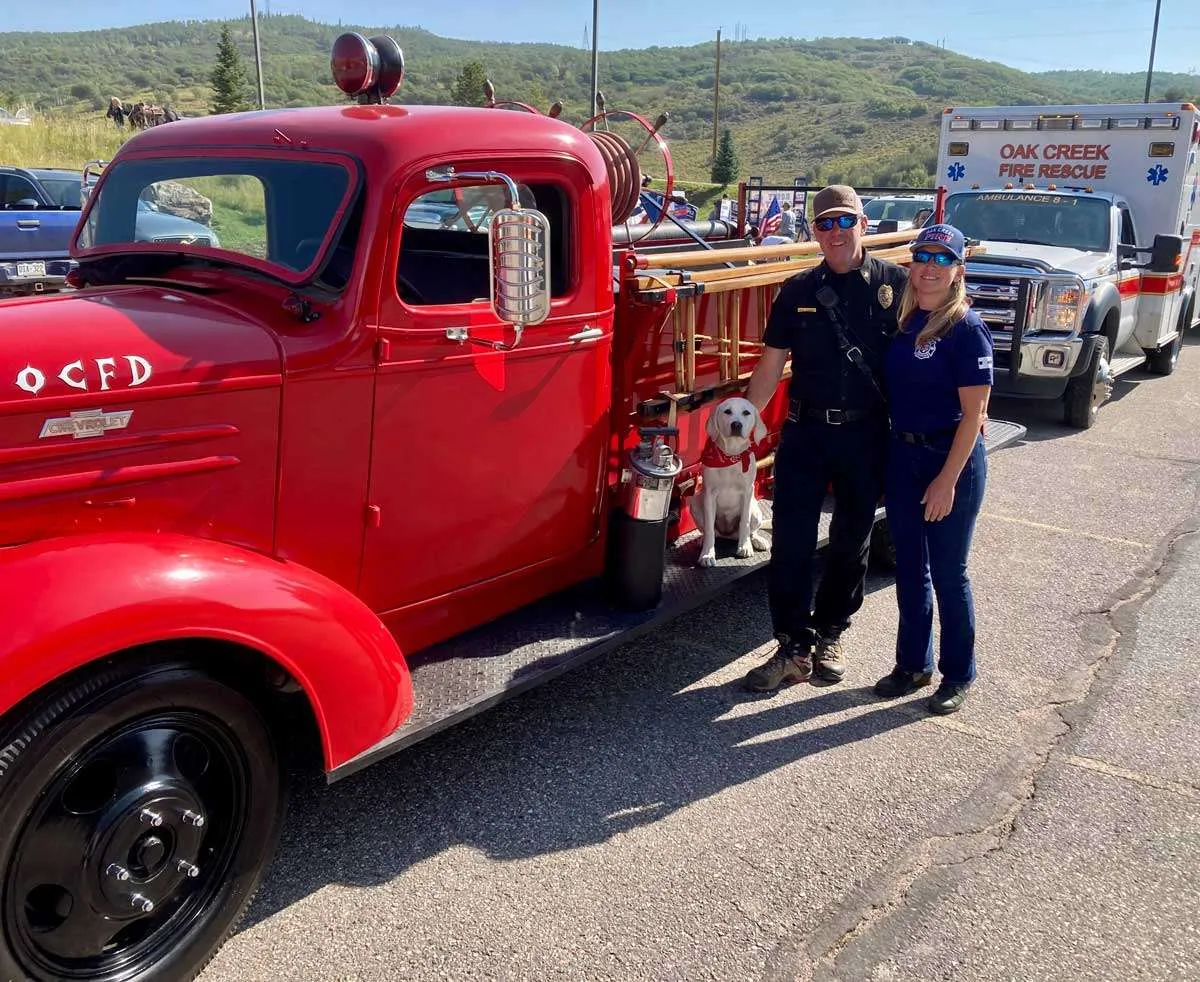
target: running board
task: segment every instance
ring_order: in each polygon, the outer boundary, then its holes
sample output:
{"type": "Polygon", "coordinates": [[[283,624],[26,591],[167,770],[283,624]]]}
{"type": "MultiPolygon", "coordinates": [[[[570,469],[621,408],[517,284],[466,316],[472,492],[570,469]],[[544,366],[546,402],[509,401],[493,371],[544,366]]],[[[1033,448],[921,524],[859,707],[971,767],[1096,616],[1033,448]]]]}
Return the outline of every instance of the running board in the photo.
{"type": "MultiPolygon", "coordinates": [[[[770,552],[757,552],[747,560],[733,557],[734,542],[717,539],[718,565],[708,568],[697,566],[701,534],[693,531],[668,548],[661,604],[651,611],[632,613],[614,609],[605,602],[602,583],[593,580],[544,599],[473,630],[413,654],[408,661],[414,690],[414,709],[404,724],[386,739],[329,773],[329,781],[337,781],[524,691],[563,674],[596,657],[652,631],[719,596],[749,574],[766,567],[770,552]]],[[[1019,424],[989,419],[986,440],[989,453],[1019,440],[1027,431],[1019,424]]],[[[821,519],[818,545],[827,544],[831,504],[827,502],[821,519]]],[[[770,501],[764,503],[769,536],[770,501]]]]}
{"type": "Polygon", "coordinates": [[[1109,364],[1113,377],[1118,377],[1142,367],[1146,364],[1146,354],[1118,354],[1109,359],[1109,364]]]}

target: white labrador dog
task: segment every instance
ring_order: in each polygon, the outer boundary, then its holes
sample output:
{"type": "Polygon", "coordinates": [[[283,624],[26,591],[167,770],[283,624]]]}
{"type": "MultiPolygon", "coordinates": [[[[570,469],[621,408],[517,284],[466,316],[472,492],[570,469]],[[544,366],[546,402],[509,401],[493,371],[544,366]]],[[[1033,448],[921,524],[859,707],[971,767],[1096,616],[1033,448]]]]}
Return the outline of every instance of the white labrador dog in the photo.
{"type": "Polygon", "coordinates": [[[757,466],[752,446],[766,437],[766,427],[754,405],[742,397],[724,399],[712,409],[707,425],[708,440],[701,455],[701,485],[699,491],[690,498],[690,510],[697,527],[703,532],[698,565],[709,567],[716,565],[715,541],[718,536],[737,541],[737,558],[749,558],[755,550],[762,551],[770,547],[759,531],[763,524],[763,512],[754,494],[757,466]]]}

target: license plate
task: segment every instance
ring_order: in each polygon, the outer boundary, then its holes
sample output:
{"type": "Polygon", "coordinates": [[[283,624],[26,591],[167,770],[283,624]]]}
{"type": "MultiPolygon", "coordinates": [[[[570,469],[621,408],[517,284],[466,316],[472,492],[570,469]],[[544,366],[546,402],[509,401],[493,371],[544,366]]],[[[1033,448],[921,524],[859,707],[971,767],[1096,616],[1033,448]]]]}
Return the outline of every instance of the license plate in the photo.
{"type": "Polygon", "coordinates": [[[17,276],[22,278],[31,277],[41,277],[46,275],[46,264],[43,262],[20,262],[16,264],[16,272],[17,276]]]}

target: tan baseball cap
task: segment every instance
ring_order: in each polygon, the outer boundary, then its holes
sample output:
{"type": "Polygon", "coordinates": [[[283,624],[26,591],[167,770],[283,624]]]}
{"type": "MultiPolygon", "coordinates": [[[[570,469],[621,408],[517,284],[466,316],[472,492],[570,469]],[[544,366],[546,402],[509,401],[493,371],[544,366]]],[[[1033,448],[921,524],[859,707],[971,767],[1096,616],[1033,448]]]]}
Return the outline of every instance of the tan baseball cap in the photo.
{"type": "Polygon", "coordinates": [[[860,198],[853,188],[845,185],[832,185],[824,188],[816,194],[814,201],[814,218],[820,218],[828,214],[844,214],[862,215],[862,206],[860,198]]]}

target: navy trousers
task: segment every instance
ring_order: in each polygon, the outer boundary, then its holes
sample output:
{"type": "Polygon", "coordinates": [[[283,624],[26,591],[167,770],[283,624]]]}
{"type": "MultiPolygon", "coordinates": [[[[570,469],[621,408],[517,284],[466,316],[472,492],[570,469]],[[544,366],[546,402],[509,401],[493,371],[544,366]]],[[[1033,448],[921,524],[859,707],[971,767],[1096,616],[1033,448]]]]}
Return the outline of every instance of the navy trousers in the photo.
{"type": "Polygon", "coordinates": [[[938,522],[925,522],[921,498],[946,461],[952,437],[948,434],[932,446],[910,445],[894,437],[890,440],[885,485],[885,506],[897,558],[896,583],[899,618],[896,652],[897,665],[911,672],[933,671],[933,599],[937,598],[940,633],[938,668],[945,683],[967,686],[975,679],[975,611],[967,567],[971,540],[984,495],[987,473],[987,460],[982,438],[978,439],[956,485],[951,513],[938,522]]]}
{"type": "Polygon", "coordinates": [[[817,633],[834,638],[849,626],[851,617],[863,603],[870,537],[882,490],[887,441],[886,421],[881,417],[837,425],[806,419],[786,422],[776,456],[772,527],[772,546],[768,579],[768,595],[774,633],[804,643],[815,643],[817,633]],[[813,606],[814,556],[823,501],[832,486],[834,509],[821,580],[813,606]]]}

